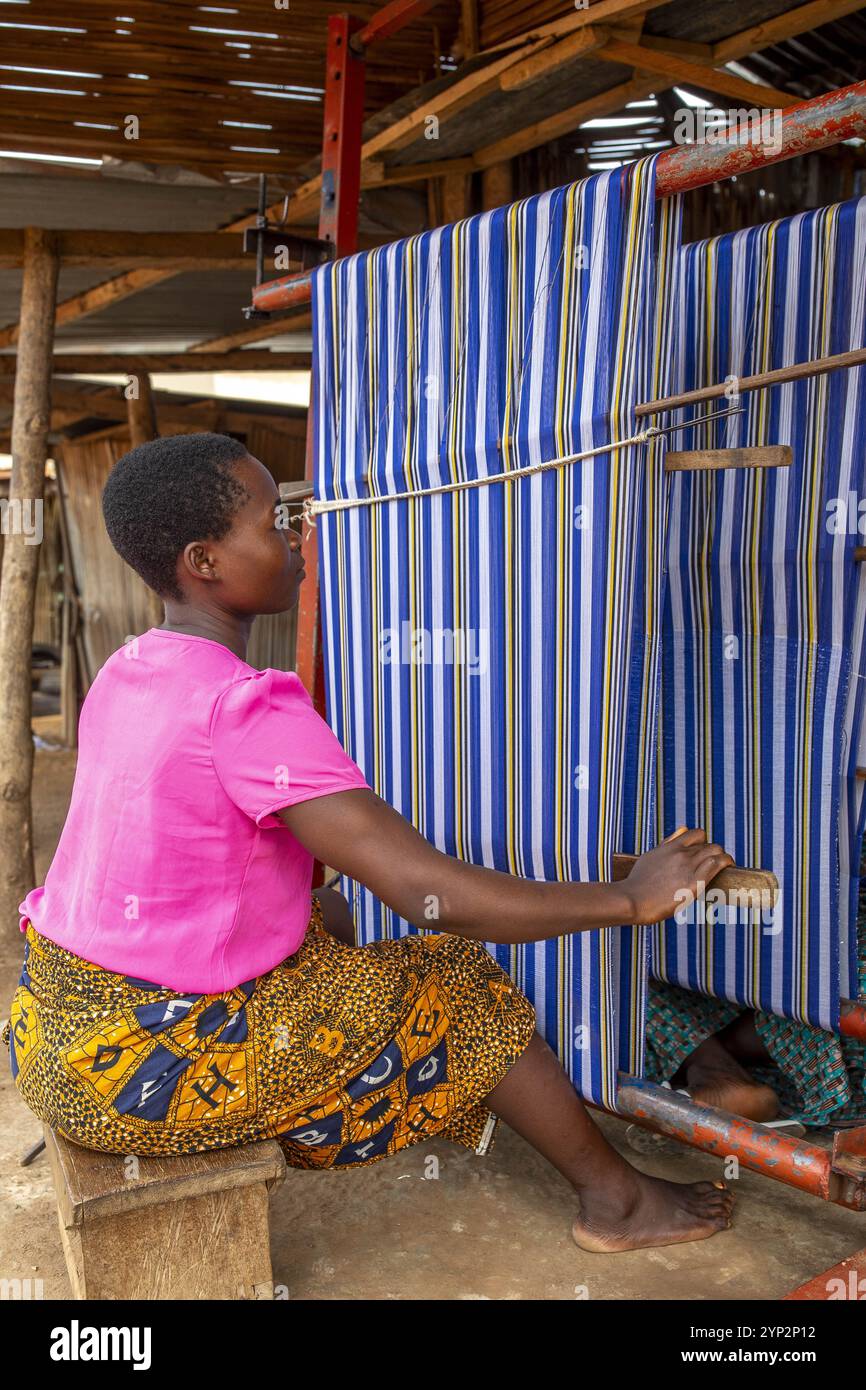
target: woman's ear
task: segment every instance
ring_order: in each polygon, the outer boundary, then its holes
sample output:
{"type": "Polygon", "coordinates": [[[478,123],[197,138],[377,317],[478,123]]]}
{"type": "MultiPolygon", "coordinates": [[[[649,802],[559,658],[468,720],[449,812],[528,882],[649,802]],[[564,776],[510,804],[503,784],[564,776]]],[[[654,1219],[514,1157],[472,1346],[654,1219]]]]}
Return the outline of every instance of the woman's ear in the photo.
{"type": "Polygon", "coordinates": [[[181,557],[183,568],[194,577],[205,580],[213,580],[217,578],[216,567],[216,559],[211,548],[205,542],[191,542],[185,548],[181,557]]]}

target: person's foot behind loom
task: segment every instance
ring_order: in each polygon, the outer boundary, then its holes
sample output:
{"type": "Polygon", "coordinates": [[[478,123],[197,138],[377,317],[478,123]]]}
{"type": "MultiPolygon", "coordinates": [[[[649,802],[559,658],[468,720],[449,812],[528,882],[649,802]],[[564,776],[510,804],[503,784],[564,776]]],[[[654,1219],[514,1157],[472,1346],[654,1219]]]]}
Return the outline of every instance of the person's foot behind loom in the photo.
{"type": "Polygon", "coordinates": [[[686,1089],[693,1101],[760,1123],[766,1123],[778,1118],[781,1102],[772,1087],[755,1079],[746,1068],[747,1065],[769,1064],[772,1060],[766,1052],[756,1032],[752,1012],[744,1012],[719,1032],[704,1039],[683,1063],[671,1082],[672,1087],[686,1089]]]}

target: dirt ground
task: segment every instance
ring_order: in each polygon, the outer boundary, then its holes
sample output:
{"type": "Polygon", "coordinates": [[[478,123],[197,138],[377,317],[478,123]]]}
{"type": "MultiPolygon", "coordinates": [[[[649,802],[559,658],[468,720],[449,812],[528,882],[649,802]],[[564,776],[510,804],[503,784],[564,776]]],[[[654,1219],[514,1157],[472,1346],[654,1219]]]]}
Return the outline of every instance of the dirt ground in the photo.
{"type": "MultiPolygon", "coordinates": [[[[273,1274],[282,1296],[292,1299],[552,1300],[627,1299],[773,1300],[866,1245],[865,1216],[840,1210],[746,1171],[734,1182],[739,1201],[732,1230],[701,1243],[640,1253],[601,1256],[582,1253],[569,1238],[576,1200],[566,1182],[515,1134],[502,1126],[492,1151],[483,1159],[444,1141],[428,1144],[354,1173],[291,1172],[271,1200],[273,1274]]],[[[50,1176],[44,1154],[24,1168],[20,1156],[40,1138],[41,1126],[16,1095],[5,1058],[0,1059],[0,1272],[4,1278],[41,1280],[46,1299],[64,1299],[70,1292],[59,1240],[50,1176]]],[[[603,1117],[601,1124],[613,1144],[643,1170],[679,1181],[722,1177],[722,1161],[634,1131],[617,1119],[603,1117]]],[[[38,877],[44,875],[63,822],[74,774],[74,754],[39,750],[36,755],[35,832],[38,877]]],[[[0,1017],[5,1018],[20,966],[20,952],[6,948],[0,954],[0,1017]]],[[[56,734],[56,720],[35,720],[36,731],[49,742],[56,734]]]]}

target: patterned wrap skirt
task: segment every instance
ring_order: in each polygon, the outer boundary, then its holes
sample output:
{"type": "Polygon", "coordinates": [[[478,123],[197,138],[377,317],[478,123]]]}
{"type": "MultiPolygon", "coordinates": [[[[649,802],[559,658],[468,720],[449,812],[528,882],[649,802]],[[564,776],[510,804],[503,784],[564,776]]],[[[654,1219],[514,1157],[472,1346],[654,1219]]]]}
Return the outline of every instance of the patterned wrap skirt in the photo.
{"type": "Polygon", "coordinates": [[[358,947],[347,945],[326,931],[317,900],[300,950],[265,975],[219,994],[184,994],[101,968],[50,942],[27,923],[24,966],[5,1032],[15,1084],[31,1111],[72,1141],[97,1150],[146,1155],[182,1154],[275,1137],[294,1168],[363,1166],[437,1134],[484,1154],[492,1145],[497,1119],[482,1103],[526,1048],[535,1030],[535,1009],[480,943],[451,934],[420,934],[358,947]]]}

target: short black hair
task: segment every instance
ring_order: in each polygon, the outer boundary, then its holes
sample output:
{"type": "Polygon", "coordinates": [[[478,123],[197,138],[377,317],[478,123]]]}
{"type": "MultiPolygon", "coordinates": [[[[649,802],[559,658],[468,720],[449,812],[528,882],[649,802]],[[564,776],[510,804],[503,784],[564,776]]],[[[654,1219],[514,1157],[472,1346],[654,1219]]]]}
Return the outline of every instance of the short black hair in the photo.
{"type": "Polygon", "coordinates": [[[177,558],[192,540],[221,539],[231,528],[234,513],[250,493],[234,475],[232,465],[249,455],[245,445],[231,437],[212,432],[156,438],[135,448],[116,461],[102,492],[103,515],[108,534],[117,552],[161,598],[183,599],[176,575],[177,558]]]}

